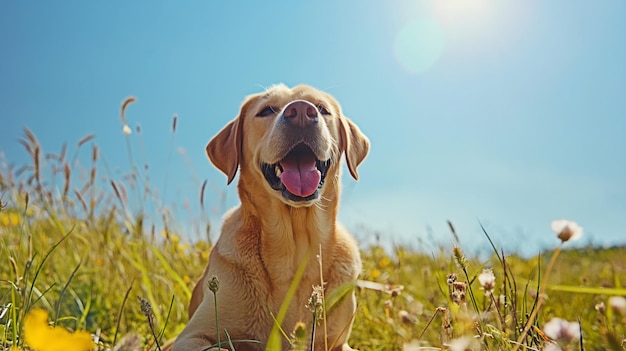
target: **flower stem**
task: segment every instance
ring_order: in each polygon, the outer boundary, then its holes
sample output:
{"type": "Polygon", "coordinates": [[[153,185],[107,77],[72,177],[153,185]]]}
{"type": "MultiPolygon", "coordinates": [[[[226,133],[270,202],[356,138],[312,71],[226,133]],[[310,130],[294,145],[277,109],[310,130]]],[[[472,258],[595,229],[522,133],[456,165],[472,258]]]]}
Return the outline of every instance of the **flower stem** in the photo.
{"type": "Polygon", "coordinates": [[[548,283],[550,274],[556,261],[556,259],[560,253],[562,246],[564,242],[561,243],[554,252],[548,265],[540,287],[540,291],[538,297],[537,295],[538,301],[536,306],[533,310],[528,320],[527,321],[522,333],[518,339],[513,351],[517,351],[522,343],[533,324],[536,318],[538,313],[542,306],[545,301],[545,293],[546,287],[548,283]]]}
{"type": "Polygon", "coordinates": [[[219,329],[218,320],[218,313],[217,298],[216,291],[213,292],[214,296],[214,301],[215,317],[216,327],[217,337],[217,341],[218,349],[221,348],[220,335],[221,333],[219,329]]]}

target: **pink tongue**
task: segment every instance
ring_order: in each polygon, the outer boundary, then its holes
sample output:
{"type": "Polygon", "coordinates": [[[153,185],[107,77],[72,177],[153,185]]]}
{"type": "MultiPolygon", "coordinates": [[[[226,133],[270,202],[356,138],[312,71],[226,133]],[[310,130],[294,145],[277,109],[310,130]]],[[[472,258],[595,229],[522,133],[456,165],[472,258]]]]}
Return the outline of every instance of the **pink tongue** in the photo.
{"type": "Polygon", "coordinates": [[[279,162],[284,171],[279,176],[286,187],[288,191],[297,196],[303,197],[307,197],[313,194],[316,190],[321,179],[321,174],[319,170],[317,170],[315,163],[315,158],[311,153],[292,152],[279,162]]]}

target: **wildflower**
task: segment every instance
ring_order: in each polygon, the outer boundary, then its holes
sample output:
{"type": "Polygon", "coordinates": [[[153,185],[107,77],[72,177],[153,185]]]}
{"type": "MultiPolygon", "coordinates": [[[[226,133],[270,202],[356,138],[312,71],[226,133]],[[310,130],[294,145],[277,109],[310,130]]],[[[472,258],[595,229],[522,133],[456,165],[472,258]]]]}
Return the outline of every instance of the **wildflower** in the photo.
{"type": "Polygon", "coordinates": [[[417,318],[409,313],[409,312],[405,310],[401,310],[398,312],[398,316],[402,322],[404,324],[408,325],[412,325],[416,324],[417,320],[417,318]]]}
{"type": "Polygon", "coordinates": [[[480,284],[485,291],[486,294],[489,295],[492,293],[495,287],[495,280],[496,278],[494,274],[492,269],[483,269],[482,273],[478,276],[478,279],[480,284]]]}
{"type": "Polygon", "coordinates": [[[563,220],[554,220],[551,224],[551,229],[556,233],[558,238],[562,240],[562,242],[566,242],[571,239],[572,240],[578,240],[582,236],[583,232],[583,228],[579,226],[576,222],[571,221],[561,219],[563,220]]]}
{"type": "Polygon", "coordinates": [[[126,135],[131,135],[132,133],[132,129],[126,124],[124,124],[123,127],[123,133],[126,135]]]}
{"type": "Polygon", "coordinates": [[[546,343],[546,344],[543,349],[543,351],[561,351],[563,350],[561,347],[554,343],[550,342],[551,343],[546,343]]]}
{"type": "Polygon", "coordinates": [[[378,263],[378,264],[380,268],[384,268],[390,265],[391,263],[391,261],[389,257],[383,257],[378,263]]]}
{"type": "Polygon", "coordinates": [[[448,285],[452,285],[458,278],[456,274],[452,273],[451,273],[447,275],[447,283],[448,285]]]}
{"type": "Polygon", "coordinates": [[[609,298],[608,303],[611,308],[616,312],[622,315],[626,315],[626,298],[625,298],[621,296],[613,296],[609,298]]]}
{"type": "Polygon", "coordinates": [[[467,289],[467,284],[464,282],[456,282],[453,284],[453,288],[456,292],[457,291],[465,292],[467,289]]]}
{"type": "Polygon", "coordinates": [[[50,327],[48,324],[48,313],[42,309],[33,309],[27,315],[24,320],[24,339],[30,348],[37,351],[84,351],[96,349],[90,333],[83,331],[79,331],[72,333],[61,327],[50,327]]]}
{"type": "Polygon", "coordinates": [[[573,340],[576,340],[580,338],[580,330],[578,322],[570,322],[566,320],[559,318],[552,318],[549,322],[545,324],[543,330],[546,335],[557,342],[566,344],[573,340]]]}
{"type": "Polygon", "coordinates": [[[0,224],[4,227],[16,227],[20,225],[20,217],[18,213],[12,212],[3,212],[1,213],[0,214],[0,224]]]}
{"type": "Polygon", "coordinates": [[[451,341],[448,346],[450,351],[465,351],[469,349],[470,350],[475,349],[473,348],[477,346],[475,341],[472,337],[466,336],[459,338],[451,340],[451,341]]]}
{"type": "Polygon", "coordinates": [[[606,310],[606,307],[603,301],[595,305],[595,310],[599,312],[600,314],[604,314],[606,310]]]}
{"type": "Polygon", "coordinates": [[[455,282],[452,286],[452,290],[450,293],[450,297],[452,301],[453,302],[460,305],[465,304],[466,300],[466,294],[467,286],[465,282],[455,282]]]}
{"type": "Polygon", "coordinates": [[[386,284],[385,287],[385,292],[389,293],[392,297],[396,297],[399,296],[404,289],[404,286],[402,285],[396,285],[386,284]]]}
{"type": "Polygon", "coordinates": [[[142,340],[138,334],[134,333],[129,333],[122,338],[113,350],[116,351],[128,351],[141,350],[142,340]]]}

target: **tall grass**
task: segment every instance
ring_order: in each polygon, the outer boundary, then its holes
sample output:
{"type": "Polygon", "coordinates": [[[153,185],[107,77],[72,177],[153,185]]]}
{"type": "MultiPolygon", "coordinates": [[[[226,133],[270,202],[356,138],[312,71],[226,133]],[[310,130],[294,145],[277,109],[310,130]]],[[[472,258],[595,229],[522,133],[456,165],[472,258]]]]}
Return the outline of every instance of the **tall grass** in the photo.
{"type": "MultiPolygon", "coordinates": [[[[141,167],[128,141],[128,155],[133,164],[131,173],[117,178],[110,173],[91,134],[75,143],[74,157],[68,157],[69,148],[65,144],[59,153],[45,153],[34,133],[27,129],[21,142],[32,161],[20,167],[2,166],[0,172],[0,351],[14,346],[29,349],[24,340],[24,319],[35,307],[47,310],[52,324],[71,330],[86,330],[93,334],[98,350],[126,348],[135,334],[140,337],[132,348],[159,349],[165,340],[176,336],[187,321],[187,305],[195,280],[202,272],[211,248],[208,240],[189,241],[188,236],[176,232],[176,221],[161,204],[153,214],[146,210],[147,202],[160,204],[156,189],[149,181],[148,167],[141,167]],[[89,146],[91,157],[87,165],[79,164],[77,154],[89,146]],[[131,203],[130,196],[139,199],[131,203]]],[[[466,257],[459,242],[452,247],[440,247],[437,252],[418,252],[399,245],[390,252],[379,245],[363,248],[364,269],[360,281],[323,296],[328,309],[350,289],[356,289],[358,307],[350,341],[354,348],[363,350],[542,350],[556,347],[571,350],[623,350],[626,330],[626,308],[620,305],[626,290],[621,284],[626,278],[626,248],[599,249],[591,247],[575,250],[561,249],[555,235],[555,250],[530,259],[502,252],[485,232],[485,243],[491,243],[493,254],[487,259],[466,257]],[[544,327],[554,316],[580,325],[581,337],[575,340],[551,339],[544,327]],[[496,279],[493,287],[482,287],[479,277],[485,268],[491,268],[496,279]]],[[[299,330],[274,333],[277,339],[303,336],[301,324],[299,330]]],[[[205,209],[204,183],[198,185],[200,208],[205,209]]],[[[174,117],[172,125],[172,147],[178,119],[174,117]]],[[[133,101],[126,100],[120,115],[125,125],[124,110],[133,101]]],[[[306,343],[293,341],[294,348],[306,348],[306,343]]],[[[451,233],[440,233],[457,237],[451,224],[451,233]]],[[[127,134],[125,138],[141,137],[137,134],[127,134]]]]}

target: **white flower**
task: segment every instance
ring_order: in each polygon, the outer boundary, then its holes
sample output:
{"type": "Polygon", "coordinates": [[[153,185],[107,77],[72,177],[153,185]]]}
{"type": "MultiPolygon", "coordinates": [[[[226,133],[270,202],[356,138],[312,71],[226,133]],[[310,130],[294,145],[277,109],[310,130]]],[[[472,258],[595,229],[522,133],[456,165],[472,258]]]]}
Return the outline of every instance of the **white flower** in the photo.
{"type": "Polygon", "coordinates": [[[450,351],[465,351],[469,349],[473,349],[478,346],[475,344],[477,343],[474,339],[468,336],[464,336],[464,337],[459,338],[451,340],[451,341],[448,345],[450,351]]]}
{"type": "Polygon", "coordinates": [[[132,129],[126,124],[124,124],[123,127],[123,132],[125,135],[129,135],[132,134],[132,129]]]}
{"type": "Polygon", "coordinates": [[[569,240],[578,240],[582,236],[583,232],[583,228],[579,226],[576,222],[571,221],[562,219],[563,220],[556,220],[552,221],[551,225],[551,229],[557,234],[558,238],[565,242],[569,240]]]}
{"type": "Polygon", "coordinates": [[[543,351],[563,351],[563,349],[561,347],[556,344],[552,343],[546,343],[545,347],[544,347],[543,351]]]}
{"type": "Polygon", "coordinates": [[[625,298],[621,296],[613,296],[609,298],[608,303],[611,308],[618,313],[622,315],[626,315],[626,298],[625,298]]]}
{"type": "Polygon", "coordinates": [[[580,330],[578,322],[570,322],[566,320],[559,318],[552,318],[549,322],[544,325],[543,330],[545,334],[553,340],[567,342],[581,338],[580,337],[580,330]]]}
{"type": "Polygon", "coordinates": [[[495,286],[495,280],[496,278],[494,274],[492,269],[483,269],[481,274],[478,277],[479,282],[480,284],[487,294],[489,294],[494,290],[495,286]]]}

